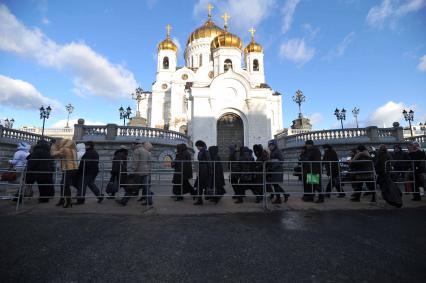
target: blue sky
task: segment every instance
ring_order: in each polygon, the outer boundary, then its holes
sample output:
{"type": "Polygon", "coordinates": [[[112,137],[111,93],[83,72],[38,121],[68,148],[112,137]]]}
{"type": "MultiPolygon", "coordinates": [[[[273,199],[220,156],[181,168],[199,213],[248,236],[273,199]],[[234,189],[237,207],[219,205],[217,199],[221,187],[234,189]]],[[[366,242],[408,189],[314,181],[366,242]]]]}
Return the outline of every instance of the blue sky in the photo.
{"type": "MultiPolygon", "coordinates": [[[[122,105],[136,108],[129,95],[136,86],[149,90],[155,78],[157,44],[165,38],[165,26],[170,23],[173,27],[172,36],[179,46],[179,65],[183,65],[183,52],[189,34],[206,20],[206,5],[209,1],[216,7],[213,11],[215,23],[223,25],[220,15],[226,11],[231,15],[230,30],[241,37],[246,45],[251,37],[247,30],[253,25],[257,30],[255,38],[264,47],[266,80],[271,87],[283,94],[284,127],[288,127],[297,115],[297,106],[292,100],[295,91],[300,88],[308,98],[302,106],[303,114],[311,118],[316,129],[337,128],[339,124],[333,114],[336,107],[350,109],[356,106],[361,109],[359,119],[361,125],[390,126],[393,121],[404,123],[401,112],[404,107],[415,110],[415,123],[426,122],[426,0],[321,0],[167,1],[154,0],[140,1],[104,1],[90,0],[58,1],[17,0],[0,2],[0,119],[15,118],[17,127],[24,125],[40,125],[38,107],[50,104],[54,110],[46,126],[64,125],[67,114],[64,106],[70,101],[75,107],[71,119],[83,118],[92,123],[120,123],[117,109],[122,105]]],[[[355,126],[353,115],[348,115],[345,126],[355,126]]]]}

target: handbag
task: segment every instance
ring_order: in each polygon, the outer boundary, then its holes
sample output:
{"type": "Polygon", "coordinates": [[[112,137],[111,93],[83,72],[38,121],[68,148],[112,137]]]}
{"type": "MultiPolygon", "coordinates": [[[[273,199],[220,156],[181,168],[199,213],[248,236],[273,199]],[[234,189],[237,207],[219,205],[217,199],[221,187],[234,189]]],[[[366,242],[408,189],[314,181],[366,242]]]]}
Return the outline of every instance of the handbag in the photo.
{"type": "Polygon", "coordinates": [[[309,173],[307,175],[306,182],[307,184],[311,184],[316,185],[320,183],[320,178],[319,174],[309,173]]]}
{"type": "Polygon", "coordinates": [[[0,175],[1,181],[5,181],[12,182],[16,180],[17,179],[17,175],[15,171],[7,171],[0,175]]]}

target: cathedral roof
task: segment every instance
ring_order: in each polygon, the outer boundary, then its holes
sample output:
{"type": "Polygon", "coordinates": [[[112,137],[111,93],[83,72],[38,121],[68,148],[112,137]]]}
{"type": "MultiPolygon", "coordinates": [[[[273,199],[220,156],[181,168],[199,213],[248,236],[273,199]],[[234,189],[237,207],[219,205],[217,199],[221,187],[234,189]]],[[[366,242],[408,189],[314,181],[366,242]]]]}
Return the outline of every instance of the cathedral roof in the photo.
{"type": "Polygon", "coordinates": [[[209,18],[203,25],[192,32],[187,41],[187,45],[194,41],[194,40],[202,38],[213,38],[223,33],[224,31],[213,22],[210,17],[209,18]]]}
{"type": "Polygon", "coordinates": [[[244,51],[247,55],[247,53],[255,52],[259,52],[259,53],[263,52],[263,47],[254,40],[254,34],[256,30],[253,28],[252,27],[249,31],[251,34],[251,42],[245,47],[244,51]]]}
{"type": "Polygon", "coordinates": [[[171,50],[177,52],[177,47],[175,43],[170,39],[170,34],[171,26],[169,25],[166,26],[167,31],[167,35],[166,39],[159,43],[158,46],[158,51],[163,50],[171,50]]]}
{"type": "Polygon", "coordinates": [[[210,46],[212,50],[223,47],[228,48],[232,48],[230,47],[241,49],[242,51],[242,42],[240,38],[238,36],[228,32],[227,27],[227,22],[229,18],[229,16],[226,12],[223,16],[225,24],[224,25],[224,32],[215,37],[212,41],[210,46]]]}

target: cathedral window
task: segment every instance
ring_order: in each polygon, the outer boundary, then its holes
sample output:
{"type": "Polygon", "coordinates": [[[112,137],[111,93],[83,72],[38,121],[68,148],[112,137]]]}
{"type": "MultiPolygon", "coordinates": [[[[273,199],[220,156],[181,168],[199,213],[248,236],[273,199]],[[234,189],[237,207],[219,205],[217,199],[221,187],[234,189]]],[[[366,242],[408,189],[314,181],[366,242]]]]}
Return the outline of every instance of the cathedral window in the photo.
{"type": "Polygon", "coordinates": [[[164,57],[163,60],[163,69],[169,69],[169,59],[168,57],[164,57]]]}
{"type": "Polygon", "coordinates": [[[199,60],[199,65],[201,68],[202,64],[202,56],[200,53],[199,60]]]}
{"type": "Polygon", "coordinates": [[[253,71],[259,71],[259,63],[257,59],[254,59],[253,62],[253,71]]]}
{"type": "Polygon", "coordinates": [[[224,63],[224,70],[225,72],[229,70],[230,68],[231,70],[233,66],[232,65],[232,61],[230,59],[226,59],[224,63]]]}

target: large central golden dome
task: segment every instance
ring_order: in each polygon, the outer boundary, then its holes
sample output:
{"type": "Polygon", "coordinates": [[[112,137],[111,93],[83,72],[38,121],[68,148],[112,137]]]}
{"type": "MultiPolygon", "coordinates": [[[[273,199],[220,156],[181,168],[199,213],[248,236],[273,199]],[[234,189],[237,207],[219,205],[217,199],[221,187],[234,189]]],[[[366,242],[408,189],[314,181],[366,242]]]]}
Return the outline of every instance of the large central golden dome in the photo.
{"type": "Polygon", "coordinates": [[[226,31],[222,34],[221,34],[214,38],[210,46],[212,51],[213,50],[221,47],[225,47],[230,48],[230,47],[237,48],[242,50],[242,43],[241,39],[237,36],[226,31]]]}
{"type": "Polygon", "coordinates": [[[193,32],[192,32],[187,41],[187,45],[194,41],[194,40],[202,38],[213,38],[223,33],[225,31],[219,27],[209,18],[205,23],[204,25],[198,28],[193,32]]]}

